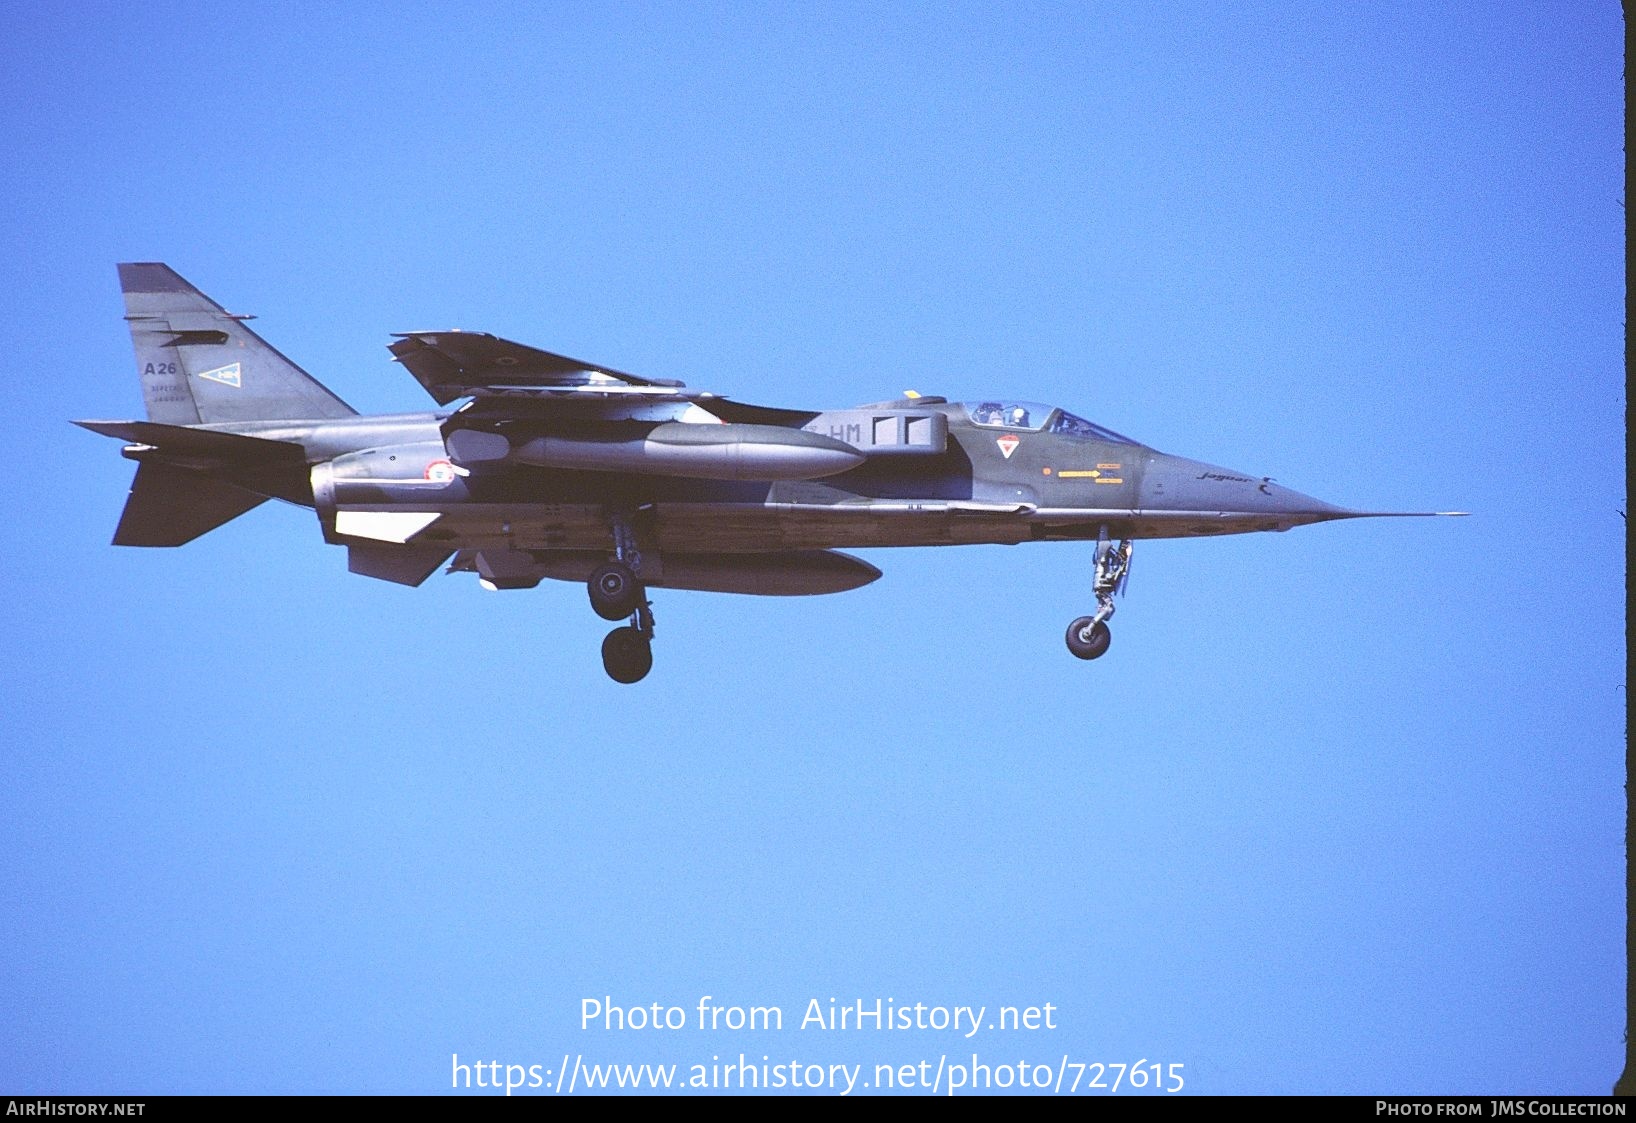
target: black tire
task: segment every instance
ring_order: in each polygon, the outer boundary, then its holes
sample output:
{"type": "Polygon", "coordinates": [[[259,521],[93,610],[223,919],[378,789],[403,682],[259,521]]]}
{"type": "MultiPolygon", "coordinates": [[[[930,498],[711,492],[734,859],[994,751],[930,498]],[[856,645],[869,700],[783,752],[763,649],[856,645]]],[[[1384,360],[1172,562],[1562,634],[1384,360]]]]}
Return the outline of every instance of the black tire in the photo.
{"type": "Polygon", "coordinates": [[[606,672],[614,681],[626,684],[638,682],[648,674],[652,667],[653,659],[650,641],[637,628],[628,626],[613,630],[606,636],[602,644],[602,656],[606,672]]]}
{"type": "Polygon", "coordinates": [[[593,609],[603,620],[616,621],[629,617],[641,604],[643,591],[640,581],[629,566],[617,561],[602,565],[593,572],[588,582],[588,590],[593,609]]]}
{"type": "Polygon", "coordinates": [[[1073,655],[1083,660],[1093,660],[1105,654],[1111,643],[1111,632],[1105,623],[1093,623],[1093,617],[1082,617],[1073,621],[1068,628],[1065,639],[1068,648],[1073,655]]]}

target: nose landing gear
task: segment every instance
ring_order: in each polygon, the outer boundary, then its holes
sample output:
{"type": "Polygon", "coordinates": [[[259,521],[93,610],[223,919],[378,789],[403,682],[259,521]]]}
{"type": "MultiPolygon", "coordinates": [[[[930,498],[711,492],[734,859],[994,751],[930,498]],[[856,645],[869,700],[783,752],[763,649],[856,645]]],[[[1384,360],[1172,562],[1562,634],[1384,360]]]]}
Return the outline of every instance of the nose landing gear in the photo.
{"type": "Polygon", "coordinates": [[[1106,622],[1115,612],[1114,595],[1123,593],[1128,576],[1133,544],[1130,539],[1124,539],[1116,547],[1108,540],[1105,529],[1096,547],[1093,590],[1099,605],[1095,614],[1075,619],[1068,627],[1065,639],[1069,652],[1083,660],[1093,660],[1105,654],[1111,643],[1111,632],[1106,622]]]}

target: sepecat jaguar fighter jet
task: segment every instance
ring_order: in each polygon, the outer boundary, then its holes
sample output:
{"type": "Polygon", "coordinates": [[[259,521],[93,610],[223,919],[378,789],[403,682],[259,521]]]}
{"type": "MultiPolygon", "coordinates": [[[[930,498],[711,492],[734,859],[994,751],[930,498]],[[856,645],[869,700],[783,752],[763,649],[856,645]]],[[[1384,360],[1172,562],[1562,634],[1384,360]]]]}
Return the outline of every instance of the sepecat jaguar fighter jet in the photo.
{"type": "Polygon", "coordinates": [[[919,394],[839,411],[766,408],[535,349],[479,332],[427,331],[398,334],[389,349],[442,408],[432,411],[363,417],[163,263],[118,266],[148,419],[75,423],[120,441],[138,469],[113,542],[125,546],[179,546],[274,498],[314,508],[326,542],[345,546],[353,573],[415,587],[439,568],[473,574],[488,589],[529,589],[545,578],[584,583],[594,612],[621,625],[601,645],[606,672],[622,684],[640,681],[652,667],[652,587],[769,595],[806,595],[846,591],[876,580],[881,571],[839,549],[1064,540],[1093,541],[1093,610],[1068,625],[1066,646],[1079,659],[1098,659],[1110,646],[1109,618],[1129,572],[1133,540],[1285,530],[1305,524],[1388,513],[1345,510],[1277,485],[1270,479],[1159,452],[1060,408],[1004,398],[958,403],[919,394]]]}

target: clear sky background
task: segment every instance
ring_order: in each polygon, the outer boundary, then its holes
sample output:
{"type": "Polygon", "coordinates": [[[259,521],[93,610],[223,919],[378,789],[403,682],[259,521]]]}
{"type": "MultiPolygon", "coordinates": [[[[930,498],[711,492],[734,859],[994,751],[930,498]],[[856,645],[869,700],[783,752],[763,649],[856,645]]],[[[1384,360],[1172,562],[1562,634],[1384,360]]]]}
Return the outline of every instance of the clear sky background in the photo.
{"type": "Polygon", "coordinates": [[[1621,13],[1613,3],[1377,5],[207,5],[24,5],[0,42],[1,347],[10,375],[8,554],[0,621],[0,1092],[444,1091],[452,1056],[558,1068],[565,1053],[597,1062],[904,1062],[1180,1062],[1191,1092],[1606,1093],[1623,1065],[1624,400],[1621,13]],[[1471,519],[1352,522],[1226,539],[1140,543],[1107,658],[1083,665],[1062,647],[1065,624],[1091,607],[1089,544],[863,552],[886,576],[859,592],[799,600],[659,592],[655,672],[634,689],[607,681],[582,587],[491,593],[456,575],[410,590],[350,575],[309,511],[273,503],[178,551],[111,548],[132,465],[67,419],[142,415],[113,264],[122,260],[165,260],[365,412],[429,408],[383,347],[392,331],[463,326],[772,406],[841,407],[917,391],[1048,400],[1161,449],[1248,471],[1344,506],[1476,512],[1471,519]],[[809,998],[1055,1008],[1056,1030],[977,1035],[796,1029],[809,998]],[[581,999],[694,1008],[699,999],[783,1007],[783,1033],[582,1031],[581,999]]]}

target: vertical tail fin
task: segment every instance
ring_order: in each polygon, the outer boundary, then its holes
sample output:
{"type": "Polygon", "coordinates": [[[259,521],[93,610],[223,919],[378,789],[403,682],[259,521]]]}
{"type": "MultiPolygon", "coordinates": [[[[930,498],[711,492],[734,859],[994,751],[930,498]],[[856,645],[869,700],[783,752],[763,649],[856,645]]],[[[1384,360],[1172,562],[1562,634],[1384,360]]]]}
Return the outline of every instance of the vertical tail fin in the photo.
{"type": "Polygon", "coordinates": [[[118,269],[149,420],[176,425],[259,420],[329,419],[351,416],[357,412],[249,329],[242,318],[230,314],[162,263],[121,263],[118,269]]]}

